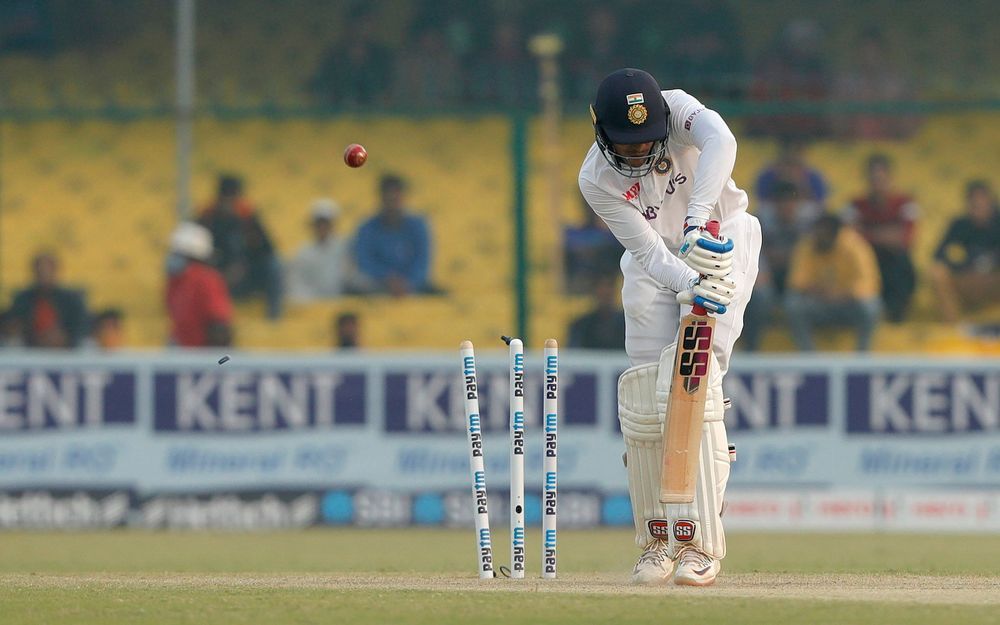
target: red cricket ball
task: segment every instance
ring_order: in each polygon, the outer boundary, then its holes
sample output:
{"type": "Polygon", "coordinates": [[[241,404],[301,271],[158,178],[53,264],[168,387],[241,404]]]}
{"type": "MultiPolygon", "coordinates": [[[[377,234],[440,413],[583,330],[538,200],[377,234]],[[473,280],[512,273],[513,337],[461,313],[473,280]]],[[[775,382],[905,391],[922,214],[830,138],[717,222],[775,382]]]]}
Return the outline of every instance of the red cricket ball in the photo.
{"type": "Polygon", "coordinates": [[[344,154],[344,162],[350,167],[355,168],[363,166],[367,160],[368,155],[366,150],[362,145],[354,143],[346,147],[344,154]]]}

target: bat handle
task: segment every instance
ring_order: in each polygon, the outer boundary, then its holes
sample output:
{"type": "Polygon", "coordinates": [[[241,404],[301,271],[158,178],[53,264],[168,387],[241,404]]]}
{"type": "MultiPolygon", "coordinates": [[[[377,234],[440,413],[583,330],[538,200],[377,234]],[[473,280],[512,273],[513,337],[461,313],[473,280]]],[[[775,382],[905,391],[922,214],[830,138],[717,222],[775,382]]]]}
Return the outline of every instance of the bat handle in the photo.
{"type": "MultiPolygon", "coordinates": [[[[718,220],[712,220],[705,223],[704,229],[710,233],[714,238],[719,236],[721,224],[718,220]]],[[[696,315],[703,316],[707,315],[708,311],[702,306],[695,304],[692,308],[692,313],[696,315]]]]}

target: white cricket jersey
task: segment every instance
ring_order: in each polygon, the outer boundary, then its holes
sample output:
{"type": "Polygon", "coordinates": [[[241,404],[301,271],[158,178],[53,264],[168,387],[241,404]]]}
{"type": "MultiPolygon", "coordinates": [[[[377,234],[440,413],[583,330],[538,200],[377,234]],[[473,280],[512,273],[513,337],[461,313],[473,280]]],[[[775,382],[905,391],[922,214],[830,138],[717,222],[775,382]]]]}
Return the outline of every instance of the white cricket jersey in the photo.
{"type": "Polygon", "coordinates": [[[748,195],[736,185],[731,177],[736,155],[736,140],[723,119],[684,91],[676,89],[661,91],[670,111],[666,157],[642,178],[627,178],[611,167],[595,142],[591,147],[581,167],[579,178],[580,189],[590,206],[606,223],[625,248],[657,282],[675,291],[683,290],[696,274],[674,255],[683,241],[683,224],[687,215],[705,219],[719,219],[723,224],[747,210],[748,195]]]}

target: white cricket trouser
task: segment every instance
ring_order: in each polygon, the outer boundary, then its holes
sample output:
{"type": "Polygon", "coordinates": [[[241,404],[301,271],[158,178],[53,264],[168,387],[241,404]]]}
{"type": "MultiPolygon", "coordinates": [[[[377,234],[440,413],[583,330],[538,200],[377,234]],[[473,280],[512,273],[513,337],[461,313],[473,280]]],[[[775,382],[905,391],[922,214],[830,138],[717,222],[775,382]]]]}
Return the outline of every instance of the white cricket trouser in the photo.
{"type": "MultiPolygon", "coordinates": [[[[658,361],[663,348],[675,341],[681,316],[690,312],[690,306],[684,306],[683,312],[676,299],[676,293],[659,285],[626,251],[621,260],[621,268],[624,276],[622,299],[626,322],[625,343],[626,352],[632,366],[658,361]]],[[[756,217],[746,213],[737,218],[731,219],[721,225],[721,232],[734,242],[734,268],[730,277],[736,282],[737,288],[727,312],[717,316],[713,347],[723,375],[727,372],[732,350],[743,328],[743,317],[757,276],[762,238],[760,224],[756,217]]]]}

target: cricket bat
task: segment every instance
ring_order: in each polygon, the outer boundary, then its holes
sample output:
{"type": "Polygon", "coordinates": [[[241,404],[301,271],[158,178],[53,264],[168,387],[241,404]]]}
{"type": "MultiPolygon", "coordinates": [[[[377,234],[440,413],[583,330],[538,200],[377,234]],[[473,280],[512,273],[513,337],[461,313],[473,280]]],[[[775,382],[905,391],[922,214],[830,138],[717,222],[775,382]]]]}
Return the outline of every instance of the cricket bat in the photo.
{"type": "MultiPolygon", "coordinates": [[[[694,501],[698,472],[702,429],[709,377],[709,366],[715,326],[715,320],[703,306],[693,305],[691,314],[685,316],[680,324],[669,398],[666,413],[666,424],[663,434],[663,451],[659,502],[664,503],[690,503],[694,501]]],[[[705,228],[714,236],[718,236],[719,225],[718,221],[710,221],[705,228]]]]}

